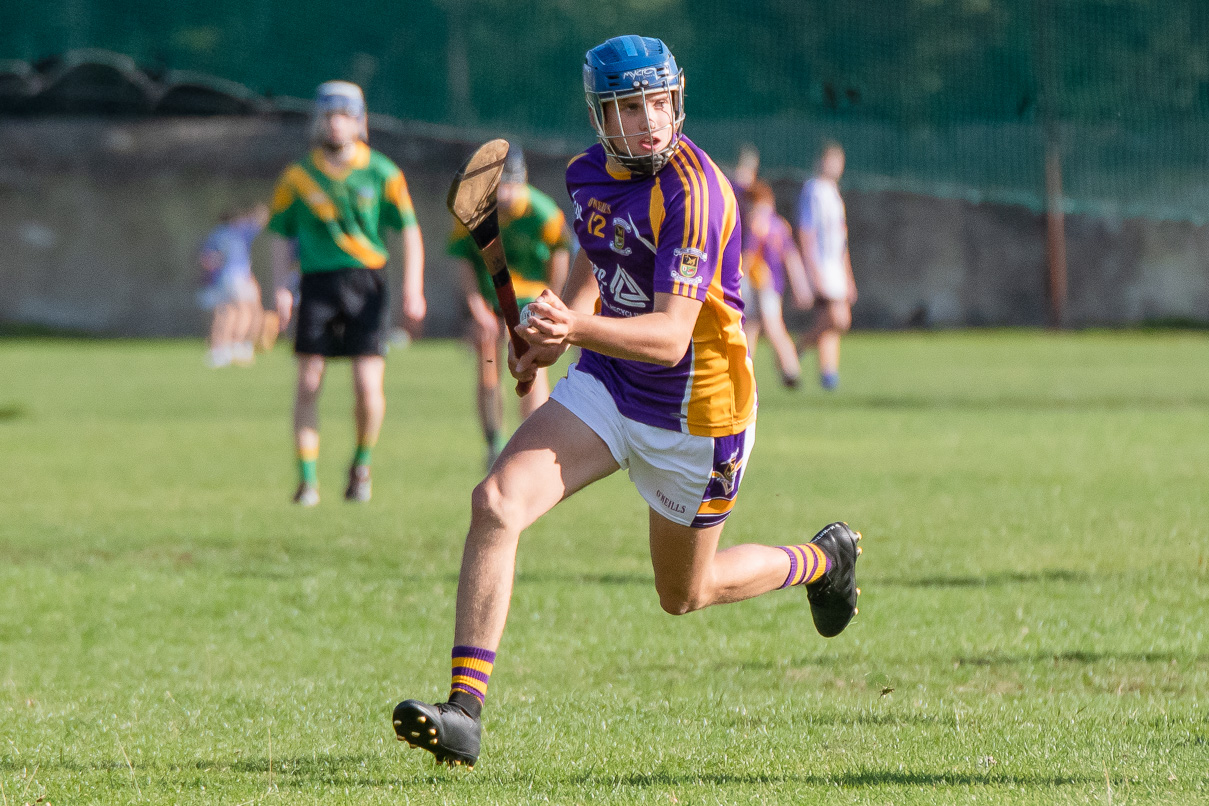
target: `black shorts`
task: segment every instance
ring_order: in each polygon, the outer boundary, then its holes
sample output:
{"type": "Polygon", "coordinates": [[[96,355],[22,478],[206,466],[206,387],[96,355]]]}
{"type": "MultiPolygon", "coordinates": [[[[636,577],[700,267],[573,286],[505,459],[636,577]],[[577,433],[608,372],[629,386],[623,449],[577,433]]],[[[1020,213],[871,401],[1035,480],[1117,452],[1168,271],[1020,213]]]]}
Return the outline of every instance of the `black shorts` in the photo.
{"type": "Polygon", "coordinates": [[[332,357],[385,355],[387,329],[387,310],[389,295],[384,271],[364,268],[343,269],[302,274],[296,332],[295,353],[332,357]]]}

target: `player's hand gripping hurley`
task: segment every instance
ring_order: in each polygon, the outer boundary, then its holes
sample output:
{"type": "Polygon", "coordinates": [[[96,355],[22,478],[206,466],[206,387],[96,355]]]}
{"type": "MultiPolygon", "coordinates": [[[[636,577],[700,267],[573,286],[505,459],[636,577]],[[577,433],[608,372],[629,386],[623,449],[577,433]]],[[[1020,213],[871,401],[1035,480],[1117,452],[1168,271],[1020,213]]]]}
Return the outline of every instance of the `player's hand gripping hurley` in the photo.
{"type": "MultiPolygon", "coordinates": [[[[529,344],[516,331],[520,317],[518,306],[500,235],[497,201],[497,191],[509,145],[505,139],[494,139],[479,147],[456,174],[447,197],[447,208],[468,230],[481,253],[491,277],[515,355],[519,359],[529,348],[529,344]]],[[[530,392],[532,381],[518,382],[516,390],[520,397],[530,392]]]]}

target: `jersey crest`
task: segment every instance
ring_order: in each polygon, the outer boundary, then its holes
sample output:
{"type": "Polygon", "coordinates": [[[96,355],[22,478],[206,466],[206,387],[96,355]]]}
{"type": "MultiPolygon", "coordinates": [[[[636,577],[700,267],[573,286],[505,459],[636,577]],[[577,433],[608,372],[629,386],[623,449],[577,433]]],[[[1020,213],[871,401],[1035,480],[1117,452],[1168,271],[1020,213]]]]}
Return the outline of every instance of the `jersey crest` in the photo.
{"type": "Polygon", "coordinates": [[[676,248],[673,254],[678,258],[676,271],[682,278],[689,279],[695,277],[702,263],[707,260],[708,255],[700,250],[693,248],[676,248]]]}
{"type": "Polygon", "coordinates": [[[613,222],[614,232],[614,236],[610,246],[611,250],[622,255],[629,255],[632,250],[625,245],[625,235],[632,230],[632,225],[624,219],[620,218],[614,218],[613,222]]]}

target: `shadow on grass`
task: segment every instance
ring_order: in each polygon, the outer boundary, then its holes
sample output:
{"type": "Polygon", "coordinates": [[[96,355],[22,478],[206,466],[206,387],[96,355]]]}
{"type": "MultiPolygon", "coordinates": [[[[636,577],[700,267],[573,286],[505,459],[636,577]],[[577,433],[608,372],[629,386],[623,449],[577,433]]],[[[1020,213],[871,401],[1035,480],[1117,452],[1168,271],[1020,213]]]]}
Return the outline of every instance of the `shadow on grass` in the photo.
{"type": "MultiPolygon", "coordinates": [[[[1052,788],[1087,784],[1100,779],[1091,777],[1031,775],[988,772],[984,774],[953,772],[936,773],[895,770],[865,769],[831,775],[818,775],[806,773],[682,772],[638,772],[626,773],[588,772],[563,778],[553,773],[548,783],[551,787],[566,786],[611,789],[621,786],[639,788],[700,785],[713,786],[750,786],[788,784],[858,788],[897,786],[965,787],[970,786],[1052,788]]],[[[445,781],[461,786],[478,783],[495,786],[501,784],[501,777],[492,775],[488,766],[473,774],[435,767],[423,750],[401,755],[410,762],[417,758],[421,764],[418,768],[408,763],[409,770],[396,769],[379,776],[373,774],[366,766],[382,764],[382,758],[362,755],[302,756],[273,760],[275,782],[279,787],[310,786],[317,784],[366,787],[383,787],[389,784],[427,786],[445,781]]],[[[193,765],[200,770],[226,770],[239,773],[269,775],[268,757],[250,757],[228,764],[200,761],[193,765]]],[[[103,765],[102,770],[117,769],[117,765],[103,765]]],[[[516,777],[514,773],[503,775],[503,781],[516,777]]],[[[530,782],[530,776],[522,774],[523,781],[530,782]]]]}
{"type": "Polygon", "coordinates": [[[959,656],[953,660],[960,665],[992,667],[997,666],[1034,665],[1040,663],[1069,664],[1092,664],[1110,662],[1119,662],[1168,665],[1184,663],[1202,663],[1209,662],[1209,653],[1185,654],[1166,652],[1112,652],[1067,651],[1058,653],[1037,652],[1033,653],[990,653],[981,655],[959,656]]]}
{"type": "Polygon", "coordinates": [[[891,786],[965,787],[971,786],[1052,788],[1082,785],[1097,782],[1098,778],[1075,776],[1020,775],[988,773],[983,775],[963,773],[934,773],[893,770],[864,770],[835,775],[730,773],[704,774],[660,772],[613,775],[601,773],[570,777],[567,782],[592,787],[607,787],[626,786],[638,788],[693,785],[740,786],[779,784],[802,784],[825,787],[865,788],[891,786]]]}
{"type": "Polygon", "coordinates": [[[1177,396],[1112,395],[1103,397],[1065,398],[1042,395],[1019,395],[982,398],[970,397],[907,395],[857,395],[811,399],[811,405],[853,409],[888,410],[943,410],[981,412],[995,410],[1036,411],[1090,411],[1173,410],[1195,408],[1209,408],[1209,396],[1194,394],[1177,396]]]}
{"type": "MultiPolygon", "coordinates": [[[[984,774],[868,769],[827,775],[803,773],[752,773],[732,772],[703,773],[666,771],[621,773],[591,772],[563,777],[553,773],[545,783],[550,788],[570,787],[613,791],[618,787],[755,786],[790,784],[824,787],[873,788],[888,786],[1055,788],[1084,785],[1100,781],[1097,777],[1035,775],[988,772],[984,774]]],[[[389,785],[429,787],[442,782],[462,786],[506,784],[510,778],[529,785],[533,776],[520,772],[493,775],[489,766],[473,774],[441,768],[435,772],[428,758],[421,758],[422,768],[407,764],[410,769],[401,769],[392,761],[382,775],[374,775],[370,768],[383,766],[385,760],[375,755],[317,755],[275,758],[272,765],[275,786],[282,788],[311,787],[317,784],[378,788],[389,785]]],[[[270,764],[267,756],[227,760],[200,760],[182,765],[156,763],[136,765],[140,772],[156,771],[161,778],[170,777],[172,772],[233,773],[269,777],[270,764]]],[[[39,764],[42,771],[125,773],[129,767],[121,758],[84,764],[65,760],[39,764]]],[[[15,772],[28,767],[28,759],[0,759],[0,770],[15,772]]],[[[410,761],[415,755],[402,756],[410,761]]]]}
{"type": "MultiPolygon", "coordinates": [[[[858,712],[846,711],[817,711],[801,717],[798,721],[810,725],[841,726],[876,726],[881,727],[905,725],[929,727],[952,728],[955,723],[953,714],[863,710],[858,712]]],[[[724,727],[750,729],[768,725],[783,724],[784,716],[752,712],[745,715],[737,715],[726,718],[713,718],[713,722],[724,727]]]]}
{"type": "Polygon", "coordinates": [[[877,585],[888,587],[938,588],[980,588],[1024,584],[1055,583],[1070,583],[1079,584],[1103,579],[1103,575],[1093,575],[1086,572],[1061,569],[1049,569],[1035,572],[1001,572],[978,576],[935,576],[915,578],[900,578],[886,577],[875,581],[877,585]]]}
{"type": "Polygon", "coordinates": [[[584,585],[629,586],[640,586],[649,587],[653,585],[654,580],[653,573],[614,573],[592,574],[566,574],[542,572],[536,573],[521,573],[517,575],[516,584],[531,584],[538,585],[552,583],[584,585]]]}
{"type": "Polygon", "coordinates": [[[9,404],[0,404],[0,422],[16,420],[27,416],[28,412],[24,407],[18,404],[7,403],[9,404]]]}

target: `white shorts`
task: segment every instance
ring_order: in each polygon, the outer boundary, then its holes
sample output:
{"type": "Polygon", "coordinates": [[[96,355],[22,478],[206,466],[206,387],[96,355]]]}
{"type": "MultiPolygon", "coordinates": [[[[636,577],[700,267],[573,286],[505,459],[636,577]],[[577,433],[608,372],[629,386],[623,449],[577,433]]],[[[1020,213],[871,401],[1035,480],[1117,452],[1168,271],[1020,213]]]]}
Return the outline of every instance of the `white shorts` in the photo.
{"type": "Polygon", "coordinates": [[[754,441],[755,423],[738,434],[717,438],[691,435],[643,424],[622,415],[605,386],[596,378],[571,364],[566,377],[558,382],[550,396],[587,425],[605,442],[618,465],[629,472],[630,479],[652,510],[674,523],[695,528],[704,528],[722,523],[733,509],[754,441]]]}
{"type": "Polygon", "coordinates": [[[819,286],[813,289],[817,297],[820,297],[829,301],[838,301],[843,302],[848,300],[849,290],[847,271],[843,264],[837,264],[820,266],[819,286]]]}
{"type": "Polygon", "coordinates": [[[769,320],[779,320],[783,318],[782,297],[773,286],[769,285],[759,289],[748,286],[743,287],[741,293],[745,301],[745,316],[756,325],[769,320]]]}
{"type": "Polygon", "coordinates": [[[199,306],[205,310],[212,310],[223,305],[250,302],[258,303],[260,299],[259,287],[251,276],[246,275],[222,276],[215,284],[205,287],[198,292],[197,299],[199,306]]]}

